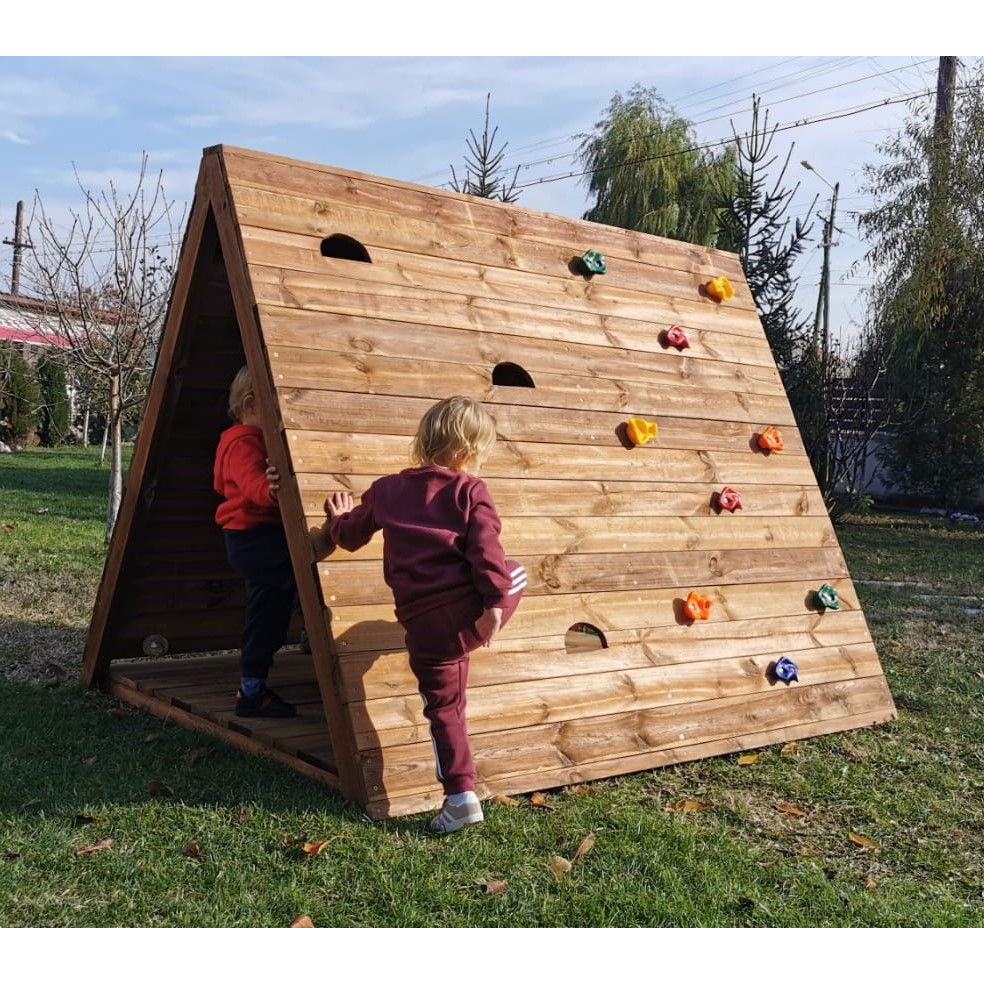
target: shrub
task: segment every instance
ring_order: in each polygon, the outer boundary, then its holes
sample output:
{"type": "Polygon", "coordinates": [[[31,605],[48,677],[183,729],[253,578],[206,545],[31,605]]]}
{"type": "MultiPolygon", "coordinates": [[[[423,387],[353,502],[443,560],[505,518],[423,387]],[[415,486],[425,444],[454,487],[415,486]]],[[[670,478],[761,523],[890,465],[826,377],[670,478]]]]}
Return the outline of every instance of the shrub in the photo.
{"type": "Polygon", "coordinates": [[[33,438],[38,426],[38,409],[41,403],[41,394],[35,371],[17,350],[9,346],[0,346],[0,439],[13,447],[20,447],[33,438]]]}
{"type": "Polygon", "coordinates": [[[39,413],[39,432],[41,444],[47,447],[54,447],[64,442],[69,435],[70,428],[68,399],[65,370],[60,363],[49,357],[44,357],[38,362],[37,371],[41,394],[41,405],[39,413]]]}

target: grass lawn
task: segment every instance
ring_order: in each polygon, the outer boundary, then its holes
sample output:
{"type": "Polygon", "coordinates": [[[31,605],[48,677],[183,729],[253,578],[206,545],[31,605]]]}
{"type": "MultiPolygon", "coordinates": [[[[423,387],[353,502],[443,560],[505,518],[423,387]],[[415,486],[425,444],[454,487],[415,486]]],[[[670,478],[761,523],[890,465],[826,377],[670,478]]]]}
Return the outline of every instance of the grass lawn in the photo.
{"type": "Polygon", "coordinates": [[[914,582],[911,587],[858,586],[901,716],[894,724],[765,750],[756,763],[743,768],[732,755],[551,793],[545,810],[520,797],[518,805],[489,805],[487,824],[442,841],[423,834],[420,817],[372,824],[339,798],[289,771],[137,712],[114,716],[115,701],[75,686],[87,618],[101,568],[106,475],[90,452],[37,450],[0,458],[0,731],[4,737],[0,791],[0,924],[10,926],[283,926],[303,912],[319,926],[842,925],[982,925],[984,910],[984,620],[965,611],[983,604],[947,596],[984,596],[984,535],[947,532],[938,520],[880,513],[839,531],[855,579],[914,582]],[[595,847],[558,881],[548,866],[552,855],[569,857],[588,832],[596,834],[595,847]],[[698,798],[711,808],[687,814],[664,809],[684,797],[698,798]],[[306,857],[294,838],[330,841],[320,857],[306,857]],[[76,850],[106,839],[112,847],[77,857],[76,850]],[[174,796],[149,795],[151,779],[167,784],[174,796]],[[788,802],[807,812],[802,819],[775,809],[788,802]],[[488,894],[485,884],[508,880],[504,894],[488,894]],[[181,854],[190,840],[200,846],[200,859],[181,854]],[[853,832],[877,844],[863,848],[848,840],[853,832]],[[60,684],[49,660],[70,672],[60,684]]]}

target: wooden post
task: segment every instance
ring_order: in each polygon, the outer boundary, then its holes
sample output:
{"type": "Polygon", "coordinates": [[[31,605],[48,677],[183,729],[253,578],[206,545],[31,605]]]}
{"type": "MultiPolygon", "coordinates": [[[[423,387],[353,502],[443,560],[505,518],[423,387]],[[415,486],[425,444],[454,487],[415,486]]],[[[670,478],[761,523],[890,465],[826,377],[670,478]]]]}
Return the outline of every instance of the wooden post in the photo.
{"type": "Polygon", "coordinates": [[[13,246],[13,253],[11,283],[11,294],[15,295],[19,294],[22,257],[22,250],[34,247],[23,240],[23,221],[24,201],[17,201],[15,216],[15,232],[13,240],[5,239],[4,244],[13,246]]]}
{"type": "Polygon", "coordinates": [[[952,122],[957,60],[956,56],[941,56],[939,60],[936,106],[934,128],[934,144],[938,146],[948,141],[952,122]]]}

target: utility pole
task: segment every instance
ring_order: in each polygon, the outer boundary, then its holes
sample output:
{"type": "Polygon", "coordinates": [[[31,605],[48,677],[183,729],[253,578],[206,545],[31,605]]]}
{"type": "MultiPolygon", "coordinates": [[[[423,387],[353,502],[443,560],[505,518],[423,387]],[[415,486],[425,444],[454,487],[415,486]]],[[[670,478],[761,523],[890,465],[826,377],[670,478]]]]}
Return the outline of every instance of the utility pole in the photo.
{"type": "Polygon", "coordinates": [[[948,140],[952,118],[957,62],[956,56],[940,56],[938,70],[936,106],[934,128],[934,143],[943,140],[948,140]]]}
{"type": "Polygon", "coordinates": [[[23,250],[33,248],[30,244],[23,240],[23,219],[24,201],[18,201],[16,207],[14,240],[6,239],[2,242],[13,247],[13,254],[11,284],[11,294],[18,295],[20,286],[21,254],[23,250]]]}

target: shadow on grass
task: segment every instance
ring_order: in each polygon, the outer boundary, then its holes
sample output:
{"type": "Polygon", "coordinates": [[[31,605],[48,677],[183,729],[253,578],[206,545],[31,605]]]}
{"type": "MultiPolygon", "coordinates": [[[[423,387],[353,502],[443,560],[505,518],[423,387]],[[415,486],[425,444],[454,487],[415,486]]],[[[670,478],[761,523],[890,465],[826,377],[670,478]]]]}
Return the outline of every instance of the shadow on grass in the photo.
{"type": "Polygon", "coordinates": [[[335,792],[267,760],[243,754],[225,744],[127,707],[120,718],[111,712],[121,707],[116,700],[96,692],[84,692],[72,681],[49,688],[0,678],[0,732],[4,737],[4,781],[0,787],[0,812],[40,811],[71,816],[114,805],[132,805],[153,800],[147,785],[154,779],[173,790],[174,801],[184,807],[226,808],[236,813],[245,804],[256,805],[277,814],[286,811],[313,812],[358,820],[361,812],[335,792]]]}

